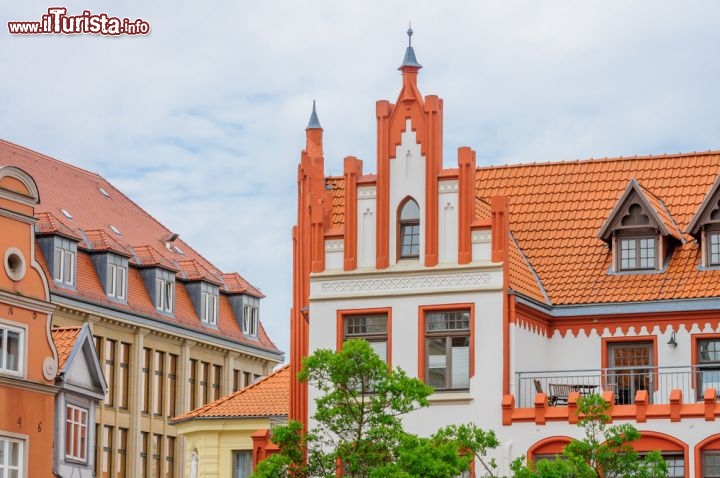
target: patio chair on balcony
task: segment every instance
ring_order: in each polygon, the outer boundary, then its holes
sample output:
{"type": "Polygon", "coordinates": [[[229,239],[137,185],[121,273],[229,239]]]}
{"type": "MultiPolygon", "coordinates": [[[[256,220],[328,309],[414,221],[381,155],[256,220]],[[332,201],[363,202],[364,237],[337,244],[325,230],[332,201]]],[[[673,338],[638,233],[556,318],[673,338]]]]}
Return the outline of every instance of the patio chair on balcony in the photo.
{"type": "Polygon", "coordinates": [[[550,406],[563,405],[568,405],[568,397],[570,393],[573,389],[572,385],[568,384],[555,384],[549,383],[550,399],[550,406]]]}

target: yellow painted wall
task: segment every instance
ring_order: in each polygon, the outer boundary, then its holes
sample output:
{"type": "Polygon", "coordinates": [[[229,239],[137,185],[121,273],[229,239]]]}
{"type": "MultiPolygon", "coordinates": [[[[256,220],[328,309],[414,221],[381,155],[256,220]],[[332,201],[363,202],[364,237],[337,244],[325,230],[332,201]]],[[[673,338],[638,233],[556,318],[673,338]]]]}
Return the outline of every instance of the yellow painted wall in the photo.
{"type": "Polygon", "coordinates": [[[198,419],[176,424],[176,433],[185,437],[185,448],[183,453],[184,467],[184,477],[190,478],[191,458],[194,449],[197,453],[199,461],[199,477],[208,478],[232,478],[232,452],[238,450],[253,451],[251,434],[260,429],[270,428],[270,422],[269,418],[253,419],[233,419],[198,419]]]}

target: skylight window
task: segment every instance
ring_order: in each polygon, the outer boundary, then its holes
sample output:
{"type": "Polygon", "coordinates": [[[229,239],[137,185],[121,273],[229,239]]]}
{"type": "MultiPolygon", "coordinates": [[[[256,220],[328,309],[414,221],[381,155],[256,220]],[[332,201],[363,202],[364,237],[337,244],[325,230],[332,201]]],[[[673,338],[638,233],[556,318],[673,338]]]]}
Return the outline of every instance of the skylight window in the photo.
{"type": "Polygon", "coordinates": [[[108,192],[104,189],[102,187],[98,187],[99,191],[105,196],[109,198],[110,198],[110,196],[108,192]]]}
{"type": "Polygon", "coordinates": [[[176,253],[177,252],[179,254],[184,255],[184,252],[176,245],[174,245],[172,246],[176,253]]]}
{"type": "Polygon", "coordinates": [[[64,209],[60,209],[60,210],[63,214],[65,216],[69,219],[73,220],[74,219],[73,217],[68,211],[64,209]]]}
{"type": "Polygon", "coordinates": [[[119,231],[119,229],[112,225],[109,225],[110,229],[116,234],[120,236],[123,234],[119,231]]]}

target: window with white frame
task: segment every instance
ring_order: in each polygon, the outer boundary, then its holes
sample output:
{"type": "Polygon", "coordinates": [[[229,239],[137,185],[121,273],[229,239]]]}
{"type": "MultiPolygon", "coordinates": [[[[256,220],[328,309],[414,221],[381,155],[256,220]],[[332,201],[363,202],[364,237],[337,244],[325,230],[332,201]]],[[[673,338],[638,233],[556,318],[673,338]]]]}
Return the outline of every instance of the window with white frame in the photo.
{"type": "Polygon", "coordinates": [[[67,404],[66,409],[65,444],[65,458],[86,462],[87,460],[88,436],[88,410],[71,404],[67,404]]]}
{"type": "Polygon", "coordinates": [[[201,309],[202,315],[201,320],[206,323],[214,325],[217,325],[218,302],[218,296],[217,292],[203,289],[201,293],[201,309]]]}
{"type": "Polygon", "coordinates": [[[0,478],[20,478],[25,476],[25,471],[23,467],[24,461],[23,452],[24,454],[24,441],[0,435],[0,478]]]}
{"type": "Polygon", "coordinates": [[[76,257],[76,249],[71,241],[66,239],[56,240],[54,251],[53,277],[56,282],[73,286],[75,283],[76,257]]]}
{"type": "Polygon", "coordinates": [[[243,314],[242,329],[245,334],[252,336],[257,336],[258,332],[259,322],[259,312],[257,307],[250,305],[246,304],[243,308],[243,314]]]}
{"type": "Polygon", "coordinates": [[[108,264],[108,283],[107,292],[108,296],[123,300],[126,299],[127,279],[127,268],[121,265],[113,264],[108,264]]]}
{"type": "Polygon", "coordinates": [[[24,341],[24,331],[23,329],[0,324],[0,373],[18,375],[22,374],[23,353],[24,341]]]}
{"type": "Polygon", "coordinates": [[[470,310],[431,311],[425,312],[425,375],[427,384],[438,390],[467,389],[469,385],[470,373],[470,310]]]}
{"type": "Polygon", "coordinates": [[[170,313],[173,311],[173,299],[175,282],[166,278],[158,277],[156,279],[156,307],[158,310],[170,313]]]}

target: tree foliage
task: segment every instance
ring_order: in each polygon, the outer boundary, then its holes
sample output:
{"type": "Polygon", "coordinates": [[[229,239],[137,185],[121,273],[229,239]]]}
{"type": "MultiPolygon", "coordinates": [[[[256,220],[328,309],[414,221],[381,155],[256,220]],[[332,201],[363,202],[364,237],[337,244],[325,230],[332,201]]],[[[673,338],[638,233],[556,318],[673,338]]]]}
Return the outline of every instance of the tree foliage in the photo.
{"type": "Polygon", "coordinates": [[[412,378],[399,368],[389,369],[364,340],[345,341],[342,351],[319,350],[305,359],[299,379],[307,382],[318,391],[314,419],[316,426],[303,435],[301,425],[296,422],[273,429],[273,440],[281,450],[259,464],[255,476],[271,478],[336,477],[337,466],[343,466],[346,475],[373,478],[408,478],[412,477],[445,478],[456,476],[468,469],[474,456],[480,458],[488,471],[494,469],[494,463],[485,461],[485,452],[499,444],[493,432],[485,432],[472,424],[444,427],[428,438],[405,432],[401,417],[412,411],[429,405],[428,398],[433,390],[416,378],[412,378]]]}
{"type": "Polygon", "coordinates": [[[632,424],[609,425],[610,418],[607,414],[610,405],[599,395],[587,395],[578,400],[579,425],[584,431],[584,439],[570,441],[556,461],[542,460],[536,463],[525,464],[522,460],[515,461],[511,467],[515,478],[660,478],[667,476],[667,466],[659,452],[655,451],[642,458],[630,443],[640,438],[640,434],[632,424]]]}

